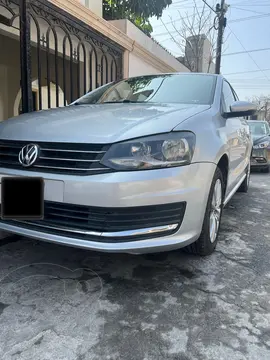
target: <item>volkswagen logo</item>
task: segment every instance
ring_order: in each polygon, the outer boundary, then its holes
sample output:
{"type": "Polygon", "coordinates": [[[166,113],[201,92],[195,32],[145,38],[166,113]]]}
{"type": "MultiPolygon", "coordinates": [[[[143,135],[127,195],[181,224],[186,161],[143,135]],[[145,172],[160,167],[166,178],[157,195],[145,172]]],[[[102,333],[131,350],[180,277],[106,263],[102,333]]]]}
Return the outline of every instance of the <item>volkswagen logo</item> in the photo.
{"type": "Polygon", "coordinates": [[[21,149],[19,153],[19,161],[21,165],[25,167],[29,167],[33,165],[37,159],[39,154],[39,149],[38,145],[32,144],[28,144],[21,149]]]}

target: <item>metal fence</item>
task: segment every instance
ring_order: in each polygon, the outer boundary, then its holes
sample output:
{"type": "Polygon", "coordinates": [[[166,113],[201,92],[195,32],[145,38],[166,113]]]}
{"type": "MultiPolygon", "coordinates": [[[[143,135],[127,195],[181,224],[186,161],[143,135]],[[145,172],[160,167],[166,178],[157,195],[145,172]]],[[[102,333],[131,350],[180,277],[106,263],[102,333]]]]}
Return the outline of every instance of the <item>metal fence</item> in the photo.
{"type": "Polygon", "coordinates": [[[18,24],[20,47],[21,81],[21,91],[22,97],[21,104],[22,112],[27,112],[54,107],[65,106],[87,92],[96,88],[108,82],[122,78],[122,63],[123,49],[111,40],[93,29],[85,23],[46,0],[0,0],[0,24],[16,28],[15,23],[18,24]],[[33,98],[33,82],[37,88],[36,98],[33,98]]]}

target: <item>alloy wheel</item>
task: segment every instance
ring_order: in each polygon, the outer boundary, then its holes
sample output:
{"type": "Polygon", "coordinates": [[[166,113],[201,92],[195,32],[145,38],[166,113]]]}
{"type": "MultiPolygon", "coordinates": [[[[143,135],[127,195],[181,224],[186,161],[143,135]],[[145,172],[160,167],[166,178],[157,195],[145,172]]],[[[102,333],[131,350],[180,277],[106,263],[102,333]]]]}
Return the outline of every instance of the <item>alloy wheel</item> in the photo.
{"type": "Polygon", "coordinates": [[[211,243],[214,243],[216,239],[218,232],[220,221],[222,206],[222,187],[221,180],[219,179],[218,178],[215,184],[213,193],[212,197],[210,215],[210,225],[209,229],[210,233],[210,239],[211,243]]]}

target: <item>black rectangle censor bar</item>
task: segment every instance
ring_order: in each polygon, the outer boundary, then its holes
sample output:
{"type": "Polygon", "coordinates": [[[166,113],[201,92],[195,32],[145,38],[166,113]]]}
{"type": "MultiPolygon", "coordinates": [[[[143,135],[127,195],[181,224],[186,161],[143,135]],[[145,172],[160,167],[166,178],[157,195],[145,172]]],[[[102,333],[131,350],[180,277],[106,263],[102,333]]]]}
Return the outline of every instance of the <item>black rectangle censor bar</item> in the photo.
{"type": "Polygon", "coordinates": [[[42,220],[44,216],[44,179],[37,177],[2,177],[1,186],[1,219],[13,219],[30,220],[35,219],[42,220]]]}

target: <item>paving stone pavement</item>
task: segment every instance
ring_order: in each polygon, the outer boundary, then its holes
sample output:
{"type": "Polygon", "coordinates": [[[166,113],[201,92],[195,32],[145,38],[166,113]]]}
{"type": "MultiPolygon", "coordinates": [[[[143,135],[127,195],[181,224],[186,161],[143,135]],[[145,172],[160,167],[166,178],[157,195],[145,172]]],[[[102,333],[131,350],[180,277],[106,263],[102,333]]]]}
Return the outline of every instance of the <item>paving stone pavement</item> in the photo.
{"type": "Polygon", "coordinates": [[[224,211],[218,246],[214,254],[205,258],[188,255],[181,251],[151,255],[137,256],[118,254],[97,253],[16,237],[0,240],[0,360],[143,360],[270,360],[270,176],[266,174],[252,174],[250,192],[246,194],[237,193],[224,211]]]}

